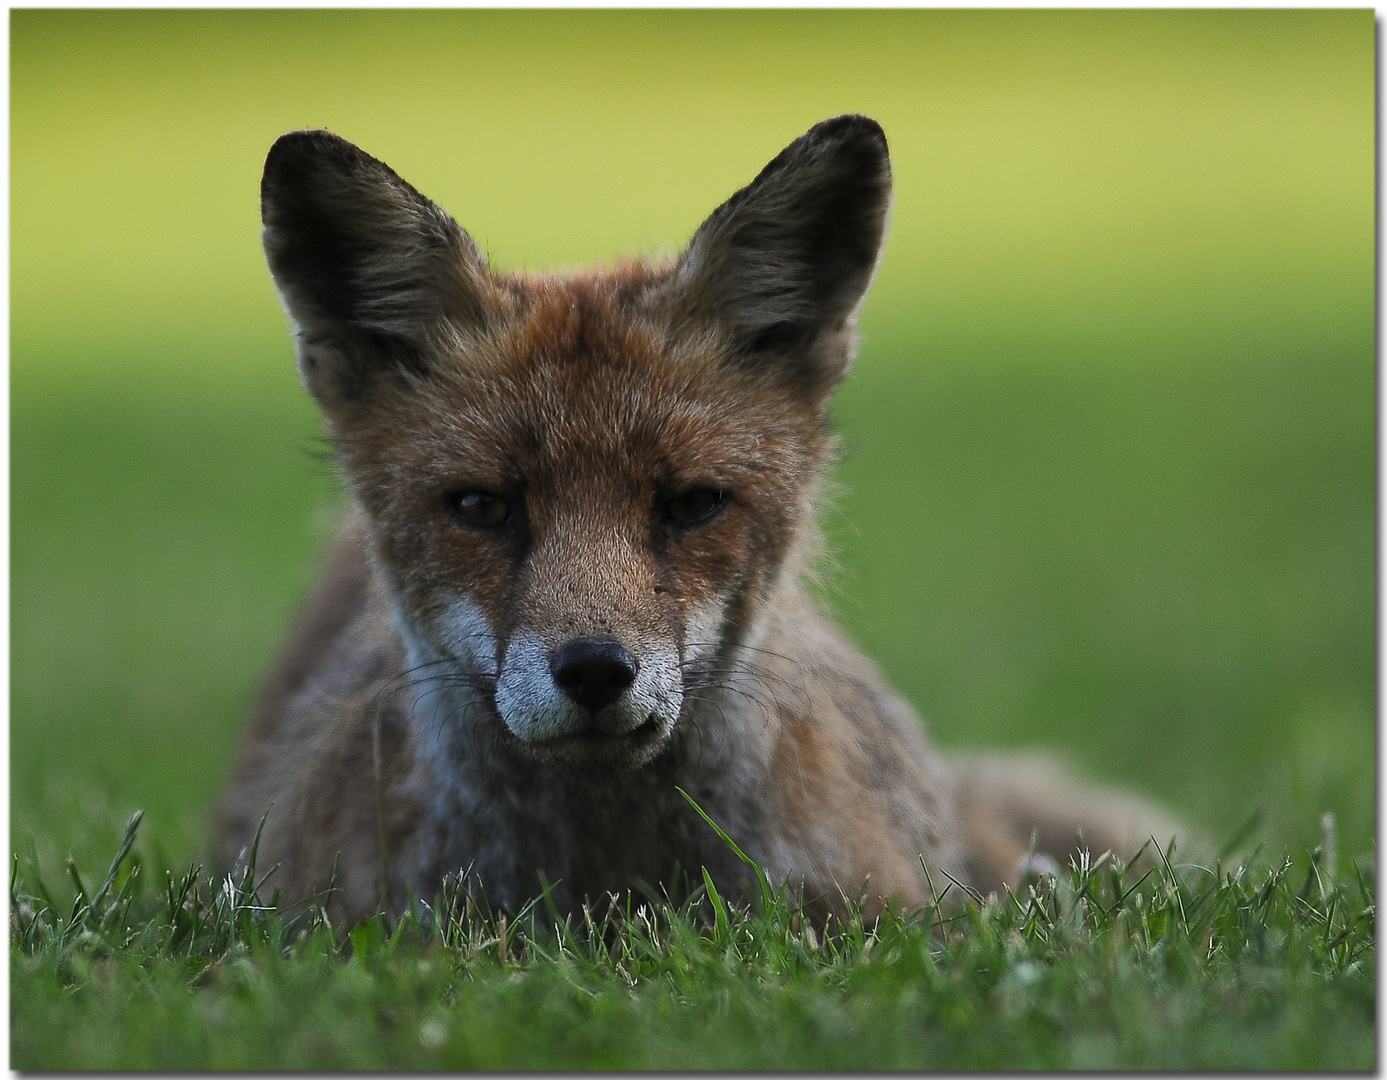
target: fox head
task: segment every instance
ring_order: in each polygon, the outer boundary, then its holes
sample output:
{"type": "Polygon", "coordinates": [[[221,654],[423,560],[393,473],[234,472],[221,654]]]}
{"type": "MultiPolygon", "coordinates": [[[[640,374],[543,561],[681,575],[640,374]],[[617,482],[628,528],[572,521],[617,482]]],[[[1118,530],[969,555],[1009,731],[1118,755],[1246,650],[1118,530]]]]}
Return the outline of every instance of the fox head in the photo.
{"type": "Polygon", "coordinates": [[[413,685],[449,699],[437,723],[482,726],[512,751],[543,760],[615,767],[643,766],[664,750],[703,694],[731,680],[812,521],[814,491],[831,450],[826,404],[855,353],[855,315],[877,265],[891,191],[885,135],[870,118],[845,115],[816,125],[704,221],[681,256],[664,266],[630,263],[571,277],[494,274],[473,240],[446,214],[381,162],[325,130],[287,133],[269,151],[262,184],[264,243],[273,276],[297,329],[301,379],[321,406],[343,473],[366,518],[374,567],[389,593],[413,685]]]}

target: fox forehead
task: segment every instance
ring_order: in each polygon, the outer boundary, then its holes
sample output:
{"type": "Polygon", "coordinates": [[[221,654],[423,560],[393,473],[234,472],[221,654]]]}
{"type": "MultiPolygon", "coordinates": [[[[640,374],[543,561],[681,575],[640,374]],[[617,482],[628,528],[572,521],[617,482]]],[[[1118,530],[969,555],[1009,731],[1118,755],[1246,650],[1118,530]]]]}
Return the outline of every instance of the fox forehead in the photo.
{"type": "Polygon", "coordinates": [[[607,273],[567,279],[497,278],[496,287],[506,295],[484,330],[440,342],[425,375],[412,377],[373,397],[370,419],[344,438],[350,472],[393,461],[393,480],[404,474],[437,483],[550,492],[582,482],[675,489],[693,486],[775,485],[776,477],[797,485],[818,469],[828,439],[822,414],[779,385],[756,379],[707,333],[680,334],[648,299],[657,274],[647,268],[615,279],[607,273]]]}

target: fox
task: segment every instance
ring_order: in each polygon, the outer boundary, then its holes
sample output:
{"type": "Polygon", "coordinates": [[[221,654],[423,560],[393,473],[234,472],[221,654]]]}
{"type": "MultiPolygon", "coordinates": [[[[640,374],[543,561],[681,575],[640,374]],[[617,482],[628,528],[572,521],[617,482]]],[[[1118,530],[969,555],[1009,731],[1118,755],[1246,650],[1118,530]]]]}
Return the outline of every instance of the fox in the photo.
{"type": "Polygon", "coordinates": [[[705,220],[677,258],[630,259],[578,273],[501,273],[453,218],[377,159],[325,129],[285,133],[268,151],[261,187],[264,253],[295,333],[300,380],[318,404],[350,504],[324,565],[254,703],[216,820],[217,858],[232,867],[254,843],[286,900],[328,896],[329,910],[351,921],[434,894],[450,876],[480,889],[492,906],[514,912],[544,892],[561,913],[635,889],[676,890],[708,879],[724,894],[749,896],[748,861],[824,915],[922,908],[955,884],[978,897],[1016,886],[1023,876],[1092,849],[1127,859],[1177,831],[1163,811],[1124,793],[1082,786],[1049,757],[939,753],[913,709],[821,610],[811,587],[825,547],[816,517],[837,446],[827,410],[857,354],[857,314],[879,265],[893,186],[886,134],[872,118],[846,114],[819,123],[795,140],[705,220]]]}

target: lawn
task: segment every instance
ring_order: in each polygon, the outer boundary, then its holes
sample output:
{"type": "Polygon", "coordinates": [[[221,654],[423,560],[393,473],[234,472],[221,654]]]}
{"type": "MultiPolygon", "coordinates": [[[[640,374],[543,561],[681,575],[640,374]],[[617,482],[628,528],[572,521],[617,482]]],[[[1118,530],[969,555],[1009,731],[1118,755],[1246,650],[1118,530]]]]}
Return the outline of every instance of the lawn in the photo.
{"type": "Polygon", "coordinates": [[[11,624],[12,1066],[18,1068],[531,1066],[1369,1068],[1374,1061],[1375,415],[1373,236],[1373,25],[1371,12],[407,13],[26,11],[12,13],[11,624]],[[280,130],[323,124],[363,144],[452,211],[502,266],[562,266],[678,247],[706,213],[808,124],[847,109],[877,115],[891,137],[897,185],[892,238],[864,319],[861,362],[834,405],[845,448],[825,521],[835,554],[823,599],[916,706],[944,747],[1046,747],[1088,774],[1158,799],[1219,842],[1246,833],[1251,866],[1219,877],[1175,863],[1124,897],[1110,866],[968,911],[814,938],[778,904],[708,923],[656,907],[603,936],[534,923],[348,928],[228,907],[190,867],[205,855],[205,816],[226,770],[240,718],[342,505],[312,406],[296,385],[287,330],[257,253],[255,185],[265,149],[280,130]],[[144,820],[102,903],[76,907],[67,856],[93,899],[134,810],[144,820]]]}
{"type": "Polygon", "coordinates": [[[1257,874],[1176,869],[1162,854],[1141,874],[1102,858],[1029,883],[1021,893],[958,907],[943,888],[937,906],[865,927],[858,917],[815,927],[765,883],[755,911],[728,904],[714,890],[681,908],[640,901],[561,923],[538,904],[510,920],[490,917],[454,888],[398,924],[377,916],[343,933],[314,908],[285,912],[265,905],[254,862],[220,883],[187,873],[169,877],[165,896],[150,898],[140,885],[142,864],[123,860],[138,821],[99,886],[73,875],[78,898],[69,908],[31,880],[12,886],[12,972],[26,988],[13,1002],[13,1062],[32,1069],[292,1070],[297,1069],[797,1069],[801,1070],[960,1069],[1369,1069],[1374,1061],[1374,893],[1368,874],[1336,883],[1319,848],[1298,872],[1289,858],[1257,874]]]}

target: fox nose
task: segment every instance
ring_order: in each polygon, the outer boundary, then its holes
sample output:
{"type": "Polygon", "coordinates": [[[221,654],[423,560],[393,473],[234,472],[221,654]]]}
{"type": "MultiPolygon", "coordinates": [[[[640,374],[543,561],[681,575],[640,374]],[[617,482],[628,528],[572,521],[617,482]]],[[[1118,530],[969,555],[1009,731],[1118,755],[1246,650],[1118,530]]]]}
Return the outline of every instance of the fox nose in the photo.
{"type": "Polygon", "coordinates": [[[620,643],[579,638],[567,643],[552,658],[550,668],[553,679],[566,696],[594,714],[623,695],[635,680],[639,666],[636,657],[620,643]]]}

